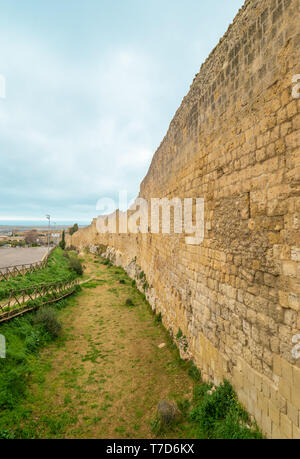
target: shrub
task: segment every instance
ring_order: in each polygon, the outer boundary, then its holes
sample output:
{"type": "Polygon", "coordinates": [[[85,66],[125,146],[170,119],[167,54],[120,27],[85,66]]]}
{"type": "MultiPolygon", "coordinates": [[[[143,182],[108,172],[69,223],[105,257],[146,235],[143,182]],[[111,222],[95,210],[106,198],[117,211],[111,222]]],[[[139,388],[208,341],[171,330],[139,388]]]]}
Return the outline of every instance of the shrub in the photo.
{"type": "Polygon", "coordinates": [[[63,231],[62,234],[62,239],[59,244],[60,248],[63,250],[64,250],[66,246],[65,237],[65,231],[63,231]]]}
{"type": "Polygon", "coordinates": [[[132,299],[130,298],[127,299],[125,304],[127,305],[125,306],[133,306],[134,304],[132,299]]]}
{"type": "Polygon", "coordinates": [[[216,422],[226,418],[227,415],[233,405],[234,392],[230,384],[226,381],[221,385],[210,396],[207,392],[204,396],[202,403],[198,406],[191,412],[191,416],[192,420],[197,421],[201,430],[207,433],[211,432],[216,422]]]}
{"type": "Polygon", "coordinates": [[[179,328],[178,332],[176,336],[177,340],[179,340],[183,337],[183,333],[181,329],[179,328]]]}
{"type": "Polygon", "coordinates": [[[49,334],[54,338],[58,337],[60,333],[62,327],[60,322],[58,320],[53,310],[49,307],[43,307],[37,311],[35,318],[35,323],[40,324],[44,327],[49,334]]]}
{"type": "Polygon", "coordinates": [[[73,257],[69,259],[69,268],[70,270],[75,272],[77,275],[81,276],[83,273],[83,267],[81,261],[77,258],[73,257]]]}
{"type": "Polygon", "coordinates": [[[143,290],[146,291],[149,289],[149,285],[147,281],[145,282],[144,282],[143,286],[143,290]]]}
{"type": "Polygon", "coordinates": [[[188,373],[191,378],[197,383],[199,383],[201,380],[201,373],[194,363],[195,362],[191,362],[190,367],[188,373]]]}
{"type": "Polygon", "coordinates": [[[78,231],[79,229],[78,224],[74,224],[70,229],[69,227],[69,234],[72,235],[78,231]]]}
{"type": "Polygon", "coordinates": [[[199,436],[204,434],[212,438],[234,439],[232,438],[248,439],[263,438],[256,425],[252,426],[248,415],[239,402],[236,393],[229,382],[225,381],[222,385],[218,386],[213,392],[212,385],[203,384],[195,389],[194,400],[195,407],[190,414],[190,420],[196,422],[199,436]]]}
{"type": "Polygon", "coordinates": [[[251,429],[241,420],[239,415],[236,410],[232,409],[226,416],[225,420],[217,422],[215,426],[214,433],[214,437],[217,439],[261,439],[262,435],[256,425],[254,429],[251,429]]]}
{"type": "Polygon", "coordinates": [[[155,321],[157,323],[162,323],[162,315],[160,312],[157,316],[156,314],[155,321]]]}
{"type": "Polygon", "coordinates": [[[107,248],[108,247],[102,244],[100,244],[97,249],[98,256],[99,254],[100,256],[106,252],[107,248]]]}
{"type": "Polygon", "coordinates": [[[112,266],[112,264],[110,260],[109,259],[105,259],[102,261],[102,265],[104,265],[110,267],[112,266]]]}

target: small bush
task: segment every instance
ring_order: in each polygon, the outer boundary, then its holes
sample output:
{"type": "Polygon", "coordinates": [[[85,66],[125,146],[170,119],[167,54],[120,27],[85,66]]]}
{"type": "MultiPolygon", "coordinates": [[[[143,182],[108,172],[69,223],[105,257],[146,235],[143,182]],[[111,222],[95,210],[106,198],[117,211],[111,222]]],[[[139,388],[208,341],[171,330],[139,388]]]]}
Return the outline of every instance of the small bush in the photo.
{"type": "Polygon", "coordinates": [[[251,429],[241,420],[239,415],[236,410],[232,409],[227,415],[225,419],[216,423],[214,431],[214,438],[219,439],[261,439],[262,435],[256,425],[254,429],[251,429]]]}
{"type": "Polygon", "coordinates": [[[146,291],[149,289],[149,285],[148,282],[144,282],[143,286],[143,290],[146,291]]]}
{"type": "Polygon", "coordinates": [[[156,314],[155,321],[157,323],[162,323],[162,315],[160,312],[157,316],[156,314]]]}
{"type": "Polygon", "coordinates": [[[112,265],[111,261],[108,259],[104,259],[101,263],[106,266],[111,267],[112,265]]]}
{"type": "Polygon", "coordinates": [[[58,320],[54,312],[51,308],[47,307],[43,307],[37,311],[35,318],[35,323],[40,324],[44,327],[49,334],[54,338],[58,337],[60,333],[62,328],[61,324],[58,320]]]}
{"type": "Polygon", "coordinates": [[[134,304],[132,299],[130,298],[127,299],[125,304],[127,305],[125,306],[133,306],[134,304]]]}
{"type": "Polygon", "coordinates": [[[179,339],[183,337],[183,333],[181,329],[179,328],[178,332],[176,336],[177,340],[181,340],[179,339]]]}
{"type": "Polygon", "coordinates": [[[62,239],[59,243],[60,248],[63,250],[65,250],[66,246],[65,237],[65,231],[63,231],[62,235],[62,239]]]}
{"type": "Polygon", "coordinates": [[[75,272],[77,275],[81,276],[83,273],[83,267],[81,261],[77,258],[70,258],[69,261],[69,268],[70,270],[75,272]]]}
{"type": "Polygon", "coordinates": [[[122,279],[118,282],[121,284],[125,284],[126,283],[124,279],[122,279]]]}
{"type": "Polygon", "coordinates": [[[191,378],[197,383],[199,383],[201,380],[201,373],[198,368],[197,368],[193,362],[192,361],[188,372],[188,373],[191,378]]]}
{"type": "Polygon", "coordinates": [[[69,227],[69,234],[72,235],[79,230],[78,224],[74,224],[70,229],[69,227]]]}
{"type": "Polygon", "coordinates": [[[211,395],[205,394],[201,404],[194,409],[191,414],[192,420],[197,421],[202,431],[209,433],[213,428],[216,422],[226,418],[226,416],[233,404],[234,391],[229,383],[225,381],[225,383],[218,387],[216,391],[211,395]]]}
{"type": "Polygon", "coordinates": [[[196,423],[198,427],[198,435],[204,434],[210,438],[222,438],[226,439],[241,438],[245,439],[262,438],[261,434],[256,426],[252,427],[249,416],[239,403],[236,393],[229,382],[225,381],[222,385],[218,386],[214,391],[211,391],[212,385],[203,384],[196,388],[194,396],[195,402],[194,408],[190,414],[190,419],[196,423]]]}

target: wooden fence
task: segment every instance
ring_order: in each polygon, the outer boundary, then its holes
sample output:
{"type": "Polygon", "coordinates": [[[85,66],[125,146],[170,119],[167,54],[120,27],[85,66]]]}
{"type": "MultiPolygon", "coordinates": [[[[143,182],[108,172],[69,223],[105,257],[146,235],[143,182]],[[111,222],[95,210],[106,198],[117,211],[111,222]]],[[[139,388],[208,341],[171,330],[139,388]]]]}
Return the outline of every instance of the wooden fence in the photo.
{"type": "Polygon", "coordinates": [[[50,254],[52,250],[47,253],[47,255],[41,261],[28,264],[23,264],[1,268],[0,269],[0,282],[4,280],[8,280],[15,277],[19,276],[23,276],[28,273],[31,273],[38,270],[45,268],[47,264],[50,254]]]}
{"type": "Polygon", "coordinates": [[[78,279],[70,281],[47,284],[38,284],[26,289],[11,291],[7,300],[0,304],[0,323],[7,321],[24,313],[38,308],[42,306],[56,302],[72,294],[76,289],[76,287],[79,283],[78,279]],[[40,298],[44,298],[44,301],[36,302],[40,298]]]}

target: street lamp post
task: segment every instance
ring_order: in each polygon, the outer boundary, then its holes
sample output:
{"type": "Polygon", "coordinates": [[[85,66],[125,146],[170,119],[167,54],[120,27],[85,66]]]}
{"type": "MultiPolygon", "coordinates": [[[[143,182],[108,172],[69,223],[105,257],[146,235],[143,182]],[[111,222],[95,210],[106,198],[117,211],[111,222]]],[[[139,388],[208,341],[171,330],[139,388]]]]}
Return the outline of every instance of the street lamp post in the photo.
{"type": "Polygon", "coordinates": [[[50,249],[50,222],[51,218],[50,215],[46,215],[46,217],[48,221],[48,253],[50,249]]]}
{"type": "Polygon", "coordinates": [[[53,222],[54,232],[53,239],[55,247],[57,244],[56,229],[56,222],[53,222]]]}

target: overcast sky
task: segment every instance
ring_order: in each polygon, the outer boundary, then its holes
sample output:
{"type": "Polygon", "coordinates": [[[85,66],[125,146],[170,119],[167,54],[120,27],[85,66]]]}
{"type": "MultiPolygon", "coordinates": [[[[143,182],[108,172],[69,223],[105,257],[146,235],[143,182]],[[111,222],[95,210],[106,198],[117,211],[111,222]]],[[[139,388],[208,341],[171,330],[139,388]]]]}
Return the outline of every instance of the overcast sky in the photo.
{"type": "Polygon", "coordinates": [[[49,212],[55,221],[70,220],[88,222],[99,213],[96,209],[98,199],[117,195],[119,190],[127,190],[131,199],[138,195],[140,183],[147,171],[154,153],[166,133],[169,124],[201,65],[223,34],[244,2],[238,0],[0,0],[0,74],[6,78],[6,99],[0,99],[0,220],[18,219],[40,220],[49,212]]]}

